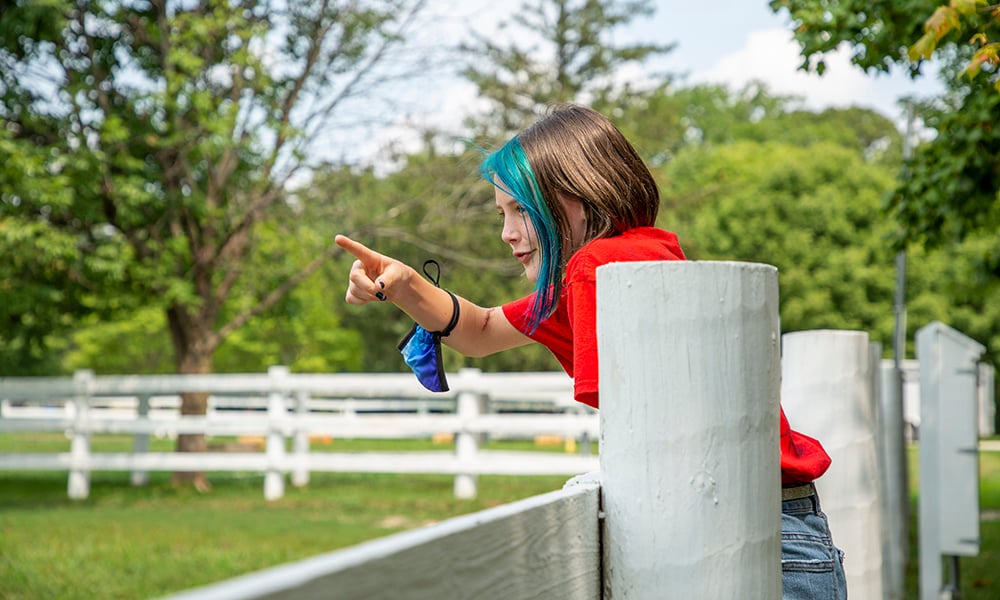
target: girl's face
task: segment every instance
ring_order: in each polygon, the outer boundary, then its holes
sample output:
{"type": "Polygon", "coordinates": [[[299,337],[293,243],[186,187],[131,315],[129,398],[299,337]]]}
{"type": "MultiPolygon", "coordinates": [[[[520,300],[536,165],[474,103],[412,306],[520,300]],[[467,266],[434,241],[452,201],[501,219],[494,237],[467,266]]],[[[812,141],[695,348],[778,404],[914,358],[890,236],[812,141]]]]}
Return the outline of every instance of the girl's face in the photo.
{"type": "MultiPolygon", "coordinates": [[[[522,209],[515,199],[498,187],[495,187],[495,201],[498,213],[504,219],[500,238],[511,247],[514,257],[523,265],[526,278],[533,283],[537,281],[541,264],[541,258],[538,248],[538,239],[533,225],[526,211],[522,209]]],[[[572,238],[569,242],[570,255],[583,244],[586,230],[586,221],[583,204],[578,198],[560,194],[559,199],[569,220],[572,238]]]]}
{"type": "Polygon", "coordinates": [[[501,233],[502,240],[510,246],[514,257],[522,264],[526,278],[533,283],[537,281],[541,260],[538,249],[538,242],[536,232],[526,211],[522,209],[515,199],[498,187],[495,187],[495,201],[498,213],[502,217],[503,223],[501,233]]]}

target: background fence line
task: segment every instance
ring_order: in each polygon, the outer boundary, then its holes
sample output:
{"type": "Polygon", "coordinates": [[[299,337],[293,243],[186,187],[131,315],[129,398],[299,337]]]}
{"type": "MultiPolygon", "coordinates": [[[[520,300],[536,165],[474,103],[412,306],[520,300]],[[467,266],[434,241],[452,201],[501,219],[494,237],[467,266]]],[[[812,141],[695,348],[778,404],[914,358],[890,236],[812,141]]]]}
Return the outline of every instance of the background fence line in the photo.
{"type": "Polygon", "coordinates": [[[292,375],[283,367],[272,367],[267,375],[253,374],[182,376],[96,376],[84,370],[69,378],[0,378],[0,432],[63,431],[71,440],[69,453],[0,453],[0,470],[67,470],[69,497],[80,499],[89,496],[89,472],[97,470],[130,471],[133,484],[143,485],[150,471],[253,471],[265,473],[264,496],[273,500],[283,496],[286,473],[294,485],[307,485],[310,471],[455,474],[455,495],[466,498],[476,495],[476,476],[485,474],[520,475],[572,475],[597,469],[597,457],[589,454],[590,441],[598,438],[599,419],[595,411],[572,401],[572,381],[563,373],[489,374],[466,368],[449,377],[452,390],[447,396],[431,396],[410,374],[362,375],[292,375]],[[350,439],[398,439],[431,438],[437,435],[455,439],[456,451],[319,453],[309,449],[309,439],[316,436],[350,439]],[[195,453],[149,452],[149,436],[174,437],[181,434],[204,434],[210,436],[250,436],[262,442],[262,450],[195,453]],[[537,436],[558,437],[580,445],[577,453],[485,451],[478,448],[484,439],[531,439],[537,436]],[[92,434],[124,434],[134,436],[132,453],[95,453],[89,445],[92,434]],[[175,395],[193,391],[211,393],[209,413],[204,416],[179,416],[175,395]]]}

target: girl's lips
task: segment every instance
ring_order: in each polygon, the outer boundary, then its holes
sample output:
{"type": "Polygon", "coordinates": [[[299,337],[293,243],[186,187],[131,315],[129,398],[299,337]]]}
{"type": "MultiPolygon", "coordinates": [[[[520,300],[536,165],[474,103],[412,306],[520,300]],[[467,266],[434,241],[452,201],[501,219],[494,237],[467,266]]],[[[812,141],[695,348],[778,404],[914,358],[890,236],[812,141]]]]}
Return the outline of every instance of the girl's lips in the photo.
{"type": "Polygon", "coordinates": [[[526,252],[515,252],[514,255],[520,263],[527,264],[530,262],[535,251],[534,250],[530,250],[526,252]]]}

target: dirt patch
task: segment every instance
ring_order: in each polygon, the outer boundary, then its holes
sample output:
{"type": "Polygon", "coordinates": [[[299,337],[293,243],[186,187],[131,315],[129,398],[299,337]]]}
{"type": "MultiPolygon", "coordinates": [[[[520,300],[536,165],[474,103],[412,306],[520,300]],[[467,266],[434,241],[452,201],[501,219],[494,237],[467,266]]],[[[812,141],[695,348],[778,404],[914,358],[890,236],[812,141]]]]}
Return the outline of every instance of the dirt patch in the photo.
{"type": "Polygon", "coordinates": [[[384,529],[412,529],[432,524],[436,521],[430,520],[420,521],[401,515],[388,515],[377,523],[377,527],[384,529]]]}

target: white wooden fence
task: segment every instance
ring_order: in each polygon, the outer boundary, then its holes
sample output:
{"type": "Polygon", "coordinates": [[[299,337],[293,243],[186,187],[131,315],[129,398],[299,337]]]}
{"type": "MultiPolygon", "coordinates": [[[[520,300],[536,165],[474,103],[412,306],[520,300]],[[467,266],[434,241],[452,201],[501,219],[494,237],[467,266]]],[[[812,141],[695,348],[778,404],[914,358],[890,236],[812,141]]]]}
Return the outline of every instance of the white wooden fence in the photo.
{"type": "MultiPolygon", "coordinates": [[[[161,378],[138,393],[139,377],[105,381],[81,374],[74,381],[0,380],[0,397],[37,399],[54,395],[45,385],[61,384],[59,397],[72,397],[76,412],[60,421],[19,415],[12,400],[0,421],[0,432],[57,424],[74,436],[71,452],[58,458],[0,455],[0,468],[71,469],[70,492],[83,488],[87,468],[216,470],[222,456],[179,457],[138,452],[101,458],[86,447],[91,432],[149,434],[266,432],[267,452],[240,456],[239,470],[265,470],[265,495],[276,498],[286,472],[303,474],[311,470],[367,470],[444,472],[456,474],[456,493],[467,492],[479,472],[593,472],[594,457],[555,456],[544,466],[524,454],[488,460],[475,446],[480,436],[543,433],[601,436],[600,471],[576,479],[564,490],[180,594],[186,600],[264,598],[661,598],[780,597],[777,444],[778,391],[794,428],[820,438],[834,457],[834,468],[818,482],[837,545],[848,548],[847,571],[852,594],[870,598],[901,598],[899,566],[885,548],[901,539],[884,515],[905,512],[906,493],[885,482],[901,481],[901,401],[890,398],[891,410],[879,408],[878,352],[861,332],[810,332],[781,337],[777,327],[777,275],[772,267],[735,263],[679,263],[623,263],[598,269],[598,315],[602,408],[598,429],[594,414],[524,415],[482,412],[483,403],[540,401],[568,407],[569,381],[510,374],[502,384],[470,371],[451,376],[457,410],[451,413],[417,412],[407,420],[362,411],[312,410],[309,404],[338,385],[354,403],[373,395],[371,375],[355,383],[276,371],[258,381],[161,378]],[[216,394],[268,394],[257,413],[234,420],[217,416],[153,419],[151,411],[135,419],[96,418],[90,398],[133,395],[141,397],[203,390],[216,394]],[[312,432],[345,437],[391,437],[393,428],[410,437],[452,430],[469,454],[425,457],[300,454],[285,451],[284,439],[302,440],[312,432]]],[[[378,396],[424,398],[430,397],[407,375],[386,378],[378,396]]]]}
{"type": "Polygon", "coordinates": [[[145,483],[148,471],[252,471],[265,473],[264,492],[268,500],[282,497],[286,473],[294,485],[306,485],[311,471],[455,474],[455,494],[460,497],[475,497],[478,474],[575,474],[597,469],[597,457],[586,454],[592,440],[597,440],[599,424],[596,412],[572,401],[571,379],[561,373],[486,374],[470,368],[448,376],[452,390],[447,396],[427,393],[410,374],[297,375],[275,366],[265,375],[144,376],[95,376],[83,370],[71,378],[0,378],[0,432],[63,431],[71,440],[69,453],[0,453],[0,470],[68,470],[68,492],[71,498],[86,498],[91,470],[131,471],[133,484],[145,483]],[[403,452],[310,452],[310,437],[405,439],[430,438],[438,434],[454,435],[455,451],[403,452]],[[173,437],[180,434],[204,434],[208,436],[257,436],[267,441],[262,451],[190,453],[149,452],[149,436],[173,437]],[[581,453],[484,451],[478,447],[484,438],[531,438],[542,434],[580,441],[581,453]],[[94,434],[124,434],[134,436],[133,451],[125,453],[92,452],[90,438],[94,434]],[[202,391],[211,395],[207,416],[179,416],[177,393],[202,391]]]}

